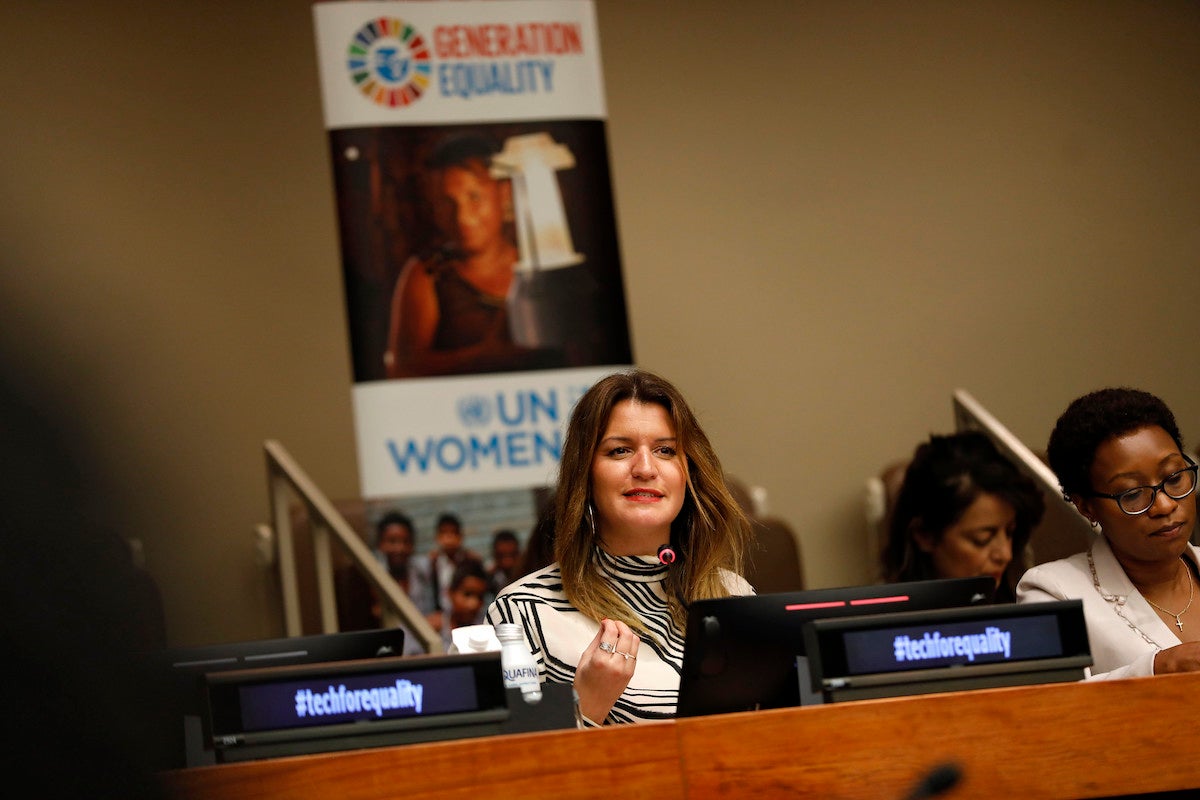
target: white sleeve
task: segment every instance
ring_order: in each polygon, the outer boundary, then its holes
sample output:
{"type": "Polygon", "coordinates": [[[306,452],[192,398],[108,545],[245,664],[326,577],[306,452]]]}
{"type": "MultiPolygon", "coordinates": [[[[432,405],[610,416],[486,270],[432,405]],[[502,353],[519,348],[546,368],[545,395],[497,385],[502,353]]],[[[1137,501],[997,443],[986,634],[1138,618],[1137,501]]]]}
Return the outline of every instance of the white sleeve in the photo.
{"type": "MultiPolygon", "coordinates": [[[[1038,566],[1026,571],[1019,582],[1016,591],[1018,603],[1044,602],[1068,599],[1077,599],[1068,596],[1061,587],[1052,570],[1048,570],[1038,566]]],[[[1153,675],[1153,665],[1156,651],[1141,654],[1131,663],[1103,673],[1093,674],[1090,668],[1085,670],[1085,681],[1109,680],[1153,675]]]]}
{"type": "Polygon", "coordinates": [[[752,585],[742,576],[727,570],[723,570],[722,580],[725,586],[732,596],[738,596],[755,595],[756,591],[752,585]]]}
{"type": "Polygon", "coordinates": [[[1147,677],[1153,675],[1154,659],[1158,651],[1144,653],[1128,665],[1103,673],[1092,675],[1088,669],[1087,681],[1108,680],[1136,677],[1147,677]]]}

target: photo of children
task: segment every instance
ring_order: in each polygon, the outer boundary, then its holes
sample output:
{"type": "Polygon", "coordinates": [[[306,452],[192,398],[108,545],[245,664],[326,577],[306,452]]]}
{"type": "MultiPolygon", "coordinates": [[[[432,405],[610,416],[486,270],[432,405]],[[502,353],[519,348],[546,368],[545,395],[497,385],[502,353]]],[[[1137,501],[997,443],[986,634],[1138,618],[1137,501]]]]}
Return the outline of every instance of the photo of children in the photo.
{"type": "MultiPolygon", "coordinates": [[[[495,492],[427,495],[377,499],[367,502],[366,528],[360,532],[378,560],[448,646],[453,628],[483,623],[483,611],[501,587],[521,576],[522,553],[540,516],[547,507],[549,492],[544,488],[495,492]]],[[[378,628],[383,624],[381,601],[364,576],[349,562],[337,570],[335,586],[340,631],[378,628]]],[[[405,655],[425,652],[415,634],[405,642],[405,655]]]]}

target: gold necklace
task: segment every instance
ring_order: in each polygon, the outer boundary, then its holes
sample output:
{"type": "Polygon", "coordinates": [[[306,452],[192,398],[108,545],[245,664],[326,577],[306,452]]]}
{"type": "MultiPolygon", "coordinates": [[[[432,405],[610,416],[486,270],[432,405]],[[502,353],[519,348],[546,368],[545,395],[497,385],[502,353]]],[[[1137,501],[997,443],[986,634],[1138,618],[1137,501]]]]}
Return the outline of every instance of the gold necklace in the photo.
{"type": "Polygon", "coordinates": [[[1149,604],[1163,613],[1175,617],[1175,624],[1181,633],[1183,630],[1183,624],[1180,617],[1189,610],[1192,604],[1194,597],[1194,580],[1191,575],[1191,570],[1187,568],[1186,564],[1181,561],[1181,566],[1184,570],[1188,578],[1189,590],[1189,599],[1184,609],[1177,613],[1169,611],[1153,602],[1147,597],[1143,596],[1149,604]]]}

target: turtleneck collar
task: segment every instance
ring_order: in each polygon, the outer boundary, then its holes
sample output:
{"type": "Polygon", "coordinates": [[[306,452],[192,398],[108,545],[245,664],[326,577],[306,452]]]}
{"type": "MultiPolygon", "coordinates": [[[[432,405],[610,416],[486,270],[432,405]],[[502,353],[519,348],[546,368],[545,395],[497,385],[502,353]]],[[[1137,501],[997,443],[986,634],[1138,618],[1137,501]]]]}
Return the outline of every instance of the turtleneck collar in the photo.
{"type": "Polygon", "coordinates": [[[597,545],[595,552],[600,571],[617,580],[626,582],[649,583],[660,581],[665,578],[668,567],[660,562],[657,557],[648,555],[622,556],[613,556],[597,545]]]}

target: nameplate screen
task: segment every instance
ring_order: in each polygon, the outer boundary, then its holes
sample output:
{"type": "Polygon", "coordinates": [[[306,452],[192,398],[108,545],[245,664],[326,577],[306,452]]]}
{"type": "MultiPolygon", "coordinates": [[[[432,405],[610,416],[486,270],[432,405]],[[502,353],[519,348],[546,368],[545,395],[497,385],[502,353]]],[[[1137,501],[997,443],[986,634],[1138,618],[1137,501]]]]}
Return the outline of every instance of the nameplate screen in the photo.
{"type": "Polygon", "coordinates": [[[304,666],[232,671],[208,676],[210,738],[217,747],[239,746],[269,734],[272,738],[318,728],[325,731],[378,730],[412,726],[451,725],[478,720],[481,713],[504,718],[508,714],[498,653],[392,658],[304,666]]]}
{"type": "Polygon", "coordinates": [[[843,635],[847,673],[854,675],[942,667],[960,664],[981,664],[1057,657],[1063,655],[1058,617],[1052,614],[1026,617],[1007,617],[970,622],[915,625],[847,632],[843,635]]]}
{"type": "Polygon", "coordinates": [[[852,699],[1082,679],[1092,659],[1080,600],[1066,600],[1025,604],[1004,604],[870,615],[851,618],[818,620],[808,623],[804,632],[813,691],[824,692],[827,700],[852,699]]]}

